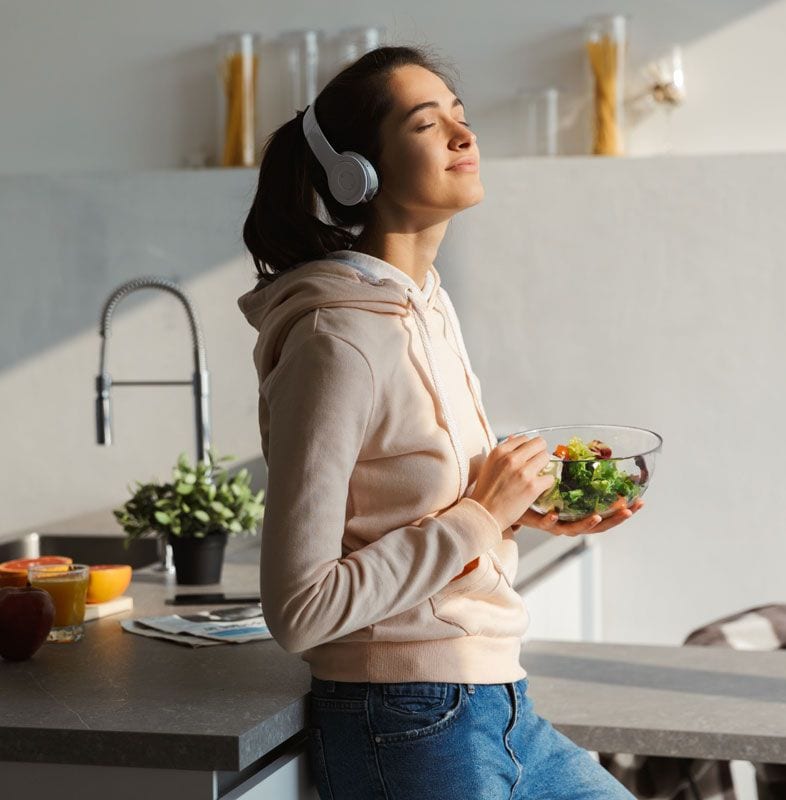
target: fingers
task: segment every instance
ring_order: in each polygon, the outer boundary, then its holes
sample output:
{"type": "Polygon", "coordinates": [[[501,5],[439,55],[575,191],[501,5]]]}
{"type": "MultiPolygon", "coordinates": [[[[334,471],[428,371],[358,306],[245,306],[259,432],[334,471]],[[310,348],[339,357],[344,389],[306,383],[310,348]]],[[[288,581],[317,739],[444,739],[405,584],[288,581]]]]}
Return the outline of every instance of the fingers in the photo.
{"type": "Polygon", "coordinates": [[[498,450],[504,451],[512,449],[514,446],[513,442],[517,439],[526,438],[521,434],[510,434],[498,442],[497,446],[496,446],[498,450]]]}
{"type": "Polygon", "coordinates": [[[538,472],[548,466],[551,460],[549,453],[545,449],[535,457],[537,459],[536,464],[538,472]]]}
{"type": "Polygon", "coordinates": [[[526,448],[535,452],[541,449],[546,450],[547,446],[546,440],[539,436],[531,438],[523,434],[512,434],[498,444],[496,449],[505,454],[521,448],[526,448]]]}
{"type": "Polygon", "coordinates": [[[642,500],[638,498],[630,508],[622,509],[599,524],[594,527],[591,532],[596,533],[602,532],[614,527],[625,521],[642,508],[644,504],[642,500]]]}
{"type": "Polygon", "coordinates": [[[502,455],[509,453],[516,449],[519,445],[530,440],[522,434],[511,434],[502,441],[498,443],[497,447],[495,449],[502,455]]]}
{"type": "Polygon", "coordinates": [[[560,526],[560,532],[572,537],[587,533],[592,533],[595,529],[602,519],[599,514],[571,523],[562,523],[560,526]],[[565,526],[563,531],[563,525],[565,526]]]}
{"type": "Polygon", "coordinates": [[[585,533],[590,532],[598,523],[601,519],[599,515],[574,522],[559,522],[557,512],[551,512],[543,517],[541,521],[541,529],[552,532],[556,535],[576,536],[585,533]]]}
{"type": "Polygon", "coordinates": [[[610,517],[603,519],[597,514],[573,523],[563,522],[558,522],[558,516],[554,513],[547,514],[543,519],[542,528],[558,535],[577,536],[582,534],[599,533],[615,527],[629,518],[643,507],[644,503],[639,497],[630,508],[622,509],[610,517]]]}

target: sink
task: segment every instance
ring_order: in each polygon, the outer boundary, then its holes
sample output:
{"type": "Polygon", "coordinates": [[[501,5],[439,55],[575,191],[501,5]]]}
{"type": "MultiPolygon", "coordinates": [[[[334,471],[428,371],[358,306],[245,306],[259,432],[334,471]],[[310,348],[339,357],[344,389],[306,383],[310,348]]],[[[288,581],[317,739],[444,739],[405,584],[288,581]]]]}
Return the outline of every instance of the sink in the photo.
{"type": "Polygon", "coordinates": [[[61,555],[71,557],[75,563],[81,563],[90,565],[105,564],[130,564],[134,570],[156,563],[160,560],[157,537],[135,539],[130,540],[128,549],[124,548],[125,536],[114,535],[42,533],[31,532],[21,537],[0,542],[0,562],[20,558],[33,558],[46,555],[61,555]]]}

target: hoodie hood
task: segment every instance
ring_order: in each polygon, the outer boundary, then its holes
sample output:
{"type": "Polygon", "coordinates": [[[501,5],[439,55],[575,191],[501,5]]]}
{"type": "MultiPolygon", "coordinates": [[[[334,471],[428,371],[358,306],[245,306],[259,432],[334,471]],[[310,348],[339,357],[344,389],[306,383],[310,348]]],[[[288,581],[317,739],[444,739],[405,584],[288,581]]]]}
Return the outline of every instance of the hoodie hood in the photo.
{"type": "Polygon", "coordinates": [[[240,296],[236,302],[248,321],[260,333],[254,355],[261,382],[276,365],[287,334],[293,325],[304,315],[319,307],[353,307],[379,313],[405,315],[411,313],[411,306],[432,308],[437,299],[440,282],[439,273],[431,266],[426,286],[432,288],[426,297],[410,277],[396,268],[370,256],[350,251],[337,251],[335,255],[305,264],[272,279],[261,278],[254,289],[240,296]],[[357,256],[363,259],[363,266],[356,262],[357,256]]]}
{"type": "Polygon", "coordinates": [[[459,348],[459,353],[478,414],[483,424],[491,450],[496,446],[496,438],[480,401],[480,387],[472,370],[454,307],[447,293],[440,285],[440,276],[432,264],[422,288],[408,275],[389,263],[366,254],[347,250],[330,252],[324,259],[308,262],[273,279],[261,278],[255,289],[240,296],[237,302],[249,322],[260,333],[253,351],[261,385],[277,364],[288,332],[298,319],[316,308],[327,307],[352,307],[378,313],[413,317],[424,348],[427,364],[457,459],[459,470],[460,498],[467,487],[468,465],[456,420],[437,363],[426,316],[440,297],[447,321],[459,348]]]}

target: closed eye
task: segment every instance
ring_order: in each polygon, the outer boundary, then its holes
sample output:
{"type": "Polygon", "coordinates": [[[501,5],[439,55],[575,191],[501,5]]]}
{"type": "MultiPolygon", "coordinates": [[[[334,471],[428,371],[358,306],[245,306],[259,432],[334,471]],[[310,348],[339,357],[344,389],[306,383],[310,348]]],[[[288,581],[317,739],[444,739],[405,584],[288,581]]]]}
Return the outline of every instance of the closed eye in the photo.
{"type": "MultiPolygon", "coordinates": [[[[431,123],[426,125],[416,128],[416,132],[419,132],[428,128],[432,127],[435,123],[431,123]]],[[[461,124],[465,125],[467,128],[471,128],[471,124],[465,121],[461,121],[461,124]]]]}

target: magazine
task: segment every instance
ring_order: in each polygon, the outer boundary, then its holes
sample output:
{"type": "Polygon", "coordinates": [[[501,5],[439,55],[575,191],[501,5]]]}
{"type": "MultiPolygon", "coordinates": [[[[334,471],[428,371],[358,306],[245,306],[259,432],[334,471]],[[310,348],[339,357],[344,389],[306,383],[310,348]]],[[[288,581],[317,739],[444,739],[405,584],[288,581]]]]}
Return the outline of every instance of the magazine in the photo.
{"type": "Polygon", "coordinates": [[[169,615],[122,620],[121,625],[124,630],[153,638],[160,638],[196,647],[207,645],[249,642],[273,638],[265,622],[260,605],[250,606],[225,607],[181,615],[169,615]]]}

